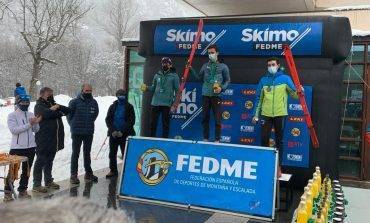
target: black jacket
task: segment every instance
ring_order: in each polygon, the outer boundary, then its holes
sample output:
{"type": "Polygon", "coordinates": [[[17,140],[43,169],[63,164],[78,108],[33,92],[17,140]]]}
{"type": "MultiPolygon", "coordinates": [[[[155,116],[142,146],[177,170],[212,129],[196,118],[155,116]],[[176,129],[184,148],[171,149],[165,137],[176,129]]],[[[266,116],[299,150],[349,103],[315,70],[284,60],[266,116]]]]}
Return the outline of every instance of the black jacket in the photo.
{"type": "Polygon", "coordinates": [[[99,113],[99,108],[97,103],[95,99],[91,98],[92,99],[86,99],[80,94],[74,99],[70,101],[69,106],[70,110],[70,114],[67,116],[68,122],[71,128],[71,134],[82,135],[94,135],[94,123],[99,113]]]}
{"type": "MultiPolygon", "coordinates": [[[[124,136],[132,136],[136,134],[134,129],[135,121],[135,114],[133,106],[128,102],[126,102],[125,105],[125,126],[123,132],[124,136]]],[[[108,136],[112,136],[111,135],[114,130],[114,126],[113,124],[115,112],[118,104],[118,100],[117,100],[109,107],[105,121],[108,128],[108,136]]]]}
{"type": "Polygon", "coordinates": [[[69,113],[68,107],[60,106],[59,110],[54,111],[50,109],[55,103],[52,103],[43,99],[44,98],[39,98],[36,102],[34,109],[34,114],[42,116],[42,121],[39,123],[40,129],[35,135],[36,142],[38,151],[51,151],[55,150],[56,151],[60,150],[64,148],[64,126],[61,117],[69,113]]]}

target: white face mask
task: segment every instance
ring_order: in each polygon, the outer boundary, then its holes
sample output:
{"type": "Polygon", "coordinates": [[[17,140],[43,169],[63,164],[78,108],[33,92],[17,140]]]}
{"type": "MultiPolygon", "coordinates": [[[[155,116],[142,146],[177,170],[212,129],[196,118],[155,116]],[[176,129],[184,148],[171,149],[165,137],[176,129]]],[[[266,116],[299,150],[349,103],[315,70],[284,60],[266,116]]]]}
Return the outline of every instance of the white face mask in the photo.
{"type": "Polygon", "coordinates": [[[216,53],[214,54],[209,54],[209,58],[212,62],[216,62],[217,60],[217,54],[216,53]]]}
{"type": "Polygon", "coordinates": [[[273,74],[277,73],[278,69],[278,67],[276,66],[271,66],[269,67],[268,68],[268,72],[272,74],[273,74]]]}

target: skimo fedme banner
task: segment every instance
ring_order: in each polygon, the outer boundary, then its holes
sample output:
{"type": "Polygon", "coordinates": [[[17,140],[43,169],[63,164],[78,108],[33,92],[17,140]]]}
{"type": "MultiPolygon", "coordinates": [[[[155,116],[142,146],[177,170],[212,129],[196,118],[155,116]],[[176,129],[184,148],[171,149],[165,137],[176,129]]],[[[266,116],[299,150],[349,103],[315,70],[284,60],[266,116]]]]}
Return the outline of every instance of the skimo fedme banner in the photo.
{"type": "MultiPolygon", "coordinates": [[[[225,143],[229,143],[260,146],[261,137],[260,132],[260,124],[252,124],[253,113],[255,106],[256,89],[257,85],[239,84],[230,84],[228,89],[221,94],[222,112],[221,141],[225,143]]],[[[287,166],[304,167],[308,167],[309,163],[309,157],[310,139],[309,132],[304,119],[302,108],[298,100],[289,97],[288,102],[288,115],[285,122],[283,145],[283,156],[282,164],[287,166]]],[[[203,135],[202,120],[203,114],[201,90],[201,83],[189,82],[182,93],[181,101],[175,114],[171,114],[170,137],[174,138],[192,140],[203,140],[203,135]]],[[[312,92],[312,88],[305,85],[305,97],[309,110],[311,110],[312,92]]],[[[214,126],[213,115],[211,111],[210,132],[211,139],[214,139],[214,126]]],[[[272,132],[270,142],[270,146],[275,146],[274,133],[272,132]]],[[[159,121],[158,126],[157,136],[161,137],[161,124],[159,121]]]]}
{"type": "MultiPolygon", "coordinates": [[[[249,24],[219,24],[205,25],[201,37],[199,45],[198,43],[196,54],[201,55],[206,55],[208,46],[216,43],[220,50],[222,55],[238,55],[257,56],[282,55],[283,49],[283,45],[286,44],[290,46],[294,55],[321,55],[322,35],[322,23],[317,22],[311,23],[283,23],[249,24]]],[[[154,54],[169,54],[178,55],[189,54],[191,47],[196,35],[197,25],[191,25],[178,24],[170,25],[162,25],[160,24],[156,26],[154,37],[154,54]]]]}
{"type": "Polygon", "coordinates": [[[168,140],[149,138],[134,137],[129,139],[125,159],[120,191],[120,196],[132,197],[192,206],[219,210],[257,216],[265,218],[273,218],[274,206],[275,177],[276,163],[276,154],[275,150],[261,147],[199,143],[192,141],[168,140]]]}

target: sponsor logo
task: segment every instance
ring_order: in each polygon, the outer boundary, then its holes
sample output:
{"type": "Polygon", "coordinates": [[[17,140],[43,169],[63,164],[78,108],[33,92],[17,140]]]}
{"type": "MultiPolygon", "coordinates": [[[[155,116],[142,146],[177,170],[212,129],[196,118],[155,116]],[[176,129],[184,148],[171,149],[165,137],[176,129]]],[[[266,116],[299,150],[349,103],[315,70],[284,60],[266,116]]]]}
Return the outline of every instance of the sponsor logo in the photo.
{"type": "Polygon", "coordinates": [[[231,136],[221,136],[220,142],[221,141],[222,142],[226,142],[227,143],[231,142],[231,136]]]}
{"type": "Polygon", "coordinates": [[[191,115],[197,111],[198,110],[198,106],[196,104],[196,88],[190,91],[187,91],[186,88],[182,91],[181,100],[176,110],[177,114],[187,114],[191,115]]]}
{"type": "Polygon", "coordinates": [[[283,50],[283,44],[286,43],[293,42],[291,43],[297,42],[310,32],[311,28],[306,29],[304,32],[300,33],[294,29],[287,30],[283,29],[277,29],[273,30],[267,27],[265,30],[246,28],[242,31],[242,36],[244,36],[240,39],[244,42],[253,42],[253,50],[283,50]]]}
{"type": "Polygon", "coordinates": [[[232,89],[227,89],[221,94],[223,95],[232,96],[234,94],[234,90],[232,89]]]}
{"type": "Polygon", "coordinates": [[[252,89],[243,89],[242,92],[243,95],[255,95],[256,94],[256,90],[252,89]]]}
{"type": "Polygon", "coordinates": [[[222,100],[221,103],[221,105],[226,106],[234,106],[234,101],[228,100],[222,100]]]}
{"type": "Polygon", "coordinates": [[[241,115],[241,119],[244,120],[248,119],[249,115],[248,113],[242,113],[241,115]]]}
{"type": "Polygon", "coordinates": [[[192,155],[180,154],[177,156],[176,171],[184,171],[194,173],[199,173],[212,175],[217,174],[221,176],[240,178],[255,180],[257,179],[257,171],[258,163],[256,162],[240,160],[234,160],[230,162],[228,159],[218,159],[211,157],[194,156],[192,155]]]}
{"type": "Polygon", "coordinates": [[[254,108],[253,107],[253,102],[249,100],[245,102],[245,108],[250,109],[254,108]]]}
{"type": "Polygon", "coordinates": [[[293,128],[291,131],[292,136],[296,137],[300,136],[301,132],[300,129],[296,128],[293,128]]]}
{"type": "Polygon", "coordinates": [[[144,152],[140,158],[137,164],[137,171],[141,179],[145,184],[153,186],[159,184],[165,177],[168,173],[168,170],[172,163],[167,157],[165,153],[162,150],[158,149],[152,148],[144,152]]]}
{"type": "Polygon", "coordinates": [[[230,115],[231,117],[230,112],[226,111],[225,111],[222,113],[222,118],[226,120],[230,119],[230,115]]]}
{"type": "Polygon", "coordinates": [[[221,129],[231,129],[232,127],[232,125],[226,124],[221,124],[221,129]]]}
{"type": "Polygon", "coordinates": [[[289,148],[300,147],[304,146],[302,145],[304,144],[298,141],[288,141],[287,144],[288,149],[289,148]]]}
{"type": "Polygon", "coordinates": [[[254,132],[254,126],[247,126],[244,125],[240,126],[240,131],[243,132],[250,132],[248,133],[253,132],[254,132]]]}
{"type": "Polygon", "coordinates": [[[242,137],[241,139],[240,137],[240,142],[246,144],[250,144],[254,143],[255,139],[254,138],[250,138],[242,137]]]}
{"type": "Polygon", "coordinates": [[[303,156],[298,154],[287,154],[287,159],[293,161],[301,162],[303,160],[303,156]]]}
{"type": "Polygon", "coordinates": [[[301,117],[289,116],[288,120],[292,122],[304,122],[304,117],[301,117]]]}
{"type": "Polygon", "coordinates": [[[289,104],[289,110],[296,111],[302,111],[302,106],[299,104],[289,104]]]}

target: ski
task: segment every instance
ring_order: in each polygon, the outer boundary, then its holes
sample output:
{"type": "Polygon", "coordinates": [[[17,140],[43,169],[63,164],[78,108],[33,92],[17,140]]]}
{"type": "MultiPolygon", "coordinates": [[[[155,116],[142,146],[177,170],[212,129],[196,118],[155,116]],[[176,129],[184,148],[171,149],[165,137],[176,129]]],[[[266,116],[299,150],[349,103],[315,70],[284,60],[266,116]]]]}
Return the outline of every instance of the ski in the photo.
{"type": "Polygon", "coordinates": [[[295,64],[293,56],[290,48],[289,45],[285,45],[284,48],[284,55],[292,77],[292,79],[296,88],[300,103],[301,104],[305,119],[307,125],[309,129],[311,140],[314,148],[319,148],[319,142],[312,121],[311,116],[308,110],[307,104],[305,99],[304,94],[301,88],[302,87],[295,64]]]}
{"type": "Polygon", "coordinates": [[[181,80],[180,86],[178,91],[176,94],[175,100],[170,111],[175,112],[181,99],[182,93],[183,89],[184,91],[185,86],[190,70],[190,68],[192,64],[194,56],[198,46],[203,28],[203,19],[200,19],[198,25],[197,33],[191,48],[191,52],[190,53],[189,58],[185,67],[184,70],[181,80]]]}

